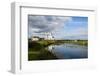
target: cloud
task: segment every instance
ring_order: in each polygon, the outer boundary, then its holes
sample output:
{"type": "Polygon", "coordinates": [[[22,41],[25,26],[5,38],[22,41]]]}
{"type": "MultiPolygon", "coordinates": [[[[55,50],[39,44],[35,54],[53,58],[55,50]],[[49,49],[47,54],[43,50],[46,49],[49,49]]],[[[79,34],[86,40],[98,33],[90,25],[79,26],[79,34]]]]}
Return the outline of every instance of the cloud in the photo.
{"type": "Polygon", "coordinates": [[[50,32],[56,31],[64,27],[64,23],[72,19],[70,18],[72,17],[66,17],[52,16],[41,16],[29,15],[28,18],[29,34],[36,33],[50,32]]]}

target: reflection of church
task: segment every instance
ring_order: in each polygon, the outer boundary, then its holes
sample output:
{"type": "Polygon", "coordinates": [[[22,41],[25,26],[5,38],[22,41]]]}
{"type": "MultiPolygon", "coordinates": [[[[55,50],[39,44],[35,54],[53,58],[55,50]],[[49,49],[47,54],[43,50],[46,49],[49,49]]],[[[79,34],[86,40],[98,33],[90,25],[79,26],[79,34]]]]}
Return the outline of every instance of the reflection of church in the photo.
{"type": "Polygon", "coordinates": [[[45,33],[45,40],[54,40],[54,35],[53,37],[52,33],[45,33]]]}

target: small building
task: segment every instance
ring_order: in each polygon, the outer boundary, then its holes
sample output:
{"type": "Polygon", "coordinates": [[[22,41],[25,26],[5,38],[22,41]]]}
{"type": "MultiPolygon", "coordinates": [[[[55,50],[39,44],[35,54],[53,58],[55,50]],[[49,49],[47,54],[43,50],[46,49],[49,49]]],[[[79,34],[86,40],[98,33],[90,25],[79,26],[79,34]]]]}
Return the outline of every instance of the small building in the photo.
{"type": "Polygon", "coordinates": [[[33,41],[38,41],[39,39],[39,37],[35,36],[34,36],[30,39],[33,41]]]}

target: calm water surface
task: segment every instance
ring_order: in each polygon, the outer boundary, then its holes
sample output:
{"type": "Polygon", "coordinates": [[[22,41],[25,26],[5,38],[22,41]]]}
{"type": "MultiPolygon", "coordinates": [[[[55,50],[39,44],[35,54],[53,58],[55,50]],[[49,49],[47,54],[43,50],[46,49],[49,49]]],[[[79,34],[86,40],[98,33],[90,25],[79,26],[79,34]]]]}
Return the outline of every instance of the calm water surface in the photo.
{"type": "Polygon", "coordinates": [[[48,51],[52,52],[57,58],[62,59],[68,59],[81,58],[87,58],[88,56],[88,50],[87,46],[78,45],[74,44],[70,44],[66,43],[64,44],[56,45],[52,45],[48,46],[48,51]]]}

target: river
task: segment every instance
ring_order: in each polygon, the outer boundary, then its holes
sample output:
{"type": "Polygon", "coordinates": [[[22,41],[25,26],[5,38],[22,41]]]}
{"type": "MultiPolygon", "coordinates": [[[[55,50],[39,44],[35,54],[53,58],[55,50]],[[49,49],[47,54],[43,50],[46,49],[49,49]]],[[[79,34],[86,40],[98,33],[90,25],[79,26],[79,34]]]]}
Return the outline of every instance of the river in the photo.
{"type": "Polygon", "coordinates": [[[53,45],[48,46],[48,51],[49,51],[55,55],[58,59],[75,59],[84,58],[88,58],[88,47],[86,46],[79,45],[73,44],[63,43],[65,44],[53,45]]]}

